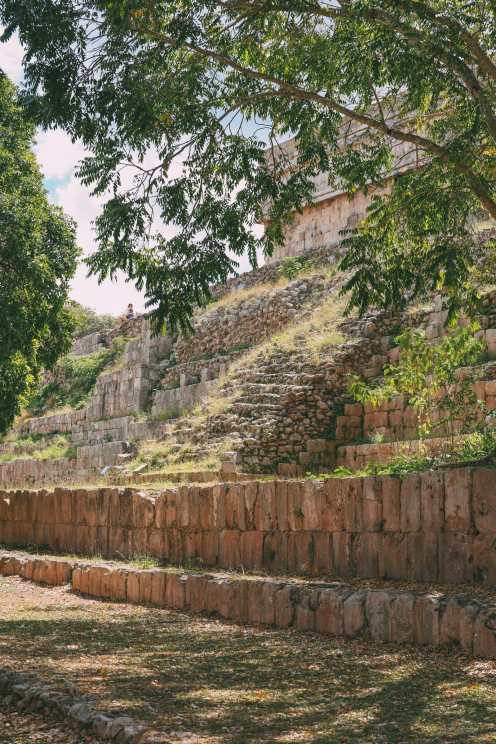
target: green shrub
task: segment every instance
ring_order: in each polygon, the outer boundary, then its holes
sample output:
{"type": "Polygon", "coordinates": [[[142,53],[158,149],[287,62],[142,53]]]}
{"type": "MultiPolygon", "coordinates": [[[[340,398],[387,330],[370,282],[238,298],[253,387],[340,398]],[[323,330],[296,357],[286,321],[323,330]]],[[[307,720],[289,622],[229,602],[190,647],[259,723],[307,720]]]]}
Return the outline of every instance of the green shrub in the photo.
{"type": "Polygon", "coordinates": [[[73,409],[80,409],[85,405],[92,391],[101,372],[107,367],[115,363],[122,354],[126,341],[123,337],[117,337],[110,348],[90,355],[78,357],[79,356],[68,355],[60,360],[55,373],[56,379],[46,384],[33,395],[27,407],[29,414],[37,416],[42,415],[46,410],[68,406],[73,409]]]}
{"type": "Polygon", "coordinates": [[[480,419],[483,405],[477,398],[472,386],[479,376],[474,372],[469,370],[460,378],[460,368],[476,364],[483,359],[485,344],[474,336],[479,327],[475,324],[461,328],[453,321],[444,337],[437,343],[429,342],[422,331],[409,329],[396,338],[401,350],[399,364],[385,366],[383,384],[369,385],[356,376],[350,376],[349,389],[357,401],[377,406],[381,402],[403,394],[407,404],[415,410],[417,417],[417,434],[420,441],[431,435],[437,430],[447,431],[453,445],[458,421],[463,421],[463,430],[467,432],[473,430],[480,419]]]}
{"type": "Polygon", "coordinates": [[[277,270],[280,275],[291,281],[297,277],[300,274],[311,269],[312,267],[312,261],[308,258],[303,257],[287,257],[282,261],[277,270]]]}
{"type": "Polygon", "coordinates": [[[72,320],[74,328],[73,333],[74,338],[79,338],[101,330],[113,328],[117,325],[118,320],[117,317],[107,314],[100,315],[90,308],[84,306],[72,300],[67,303],[67,309],[72,320]]]}

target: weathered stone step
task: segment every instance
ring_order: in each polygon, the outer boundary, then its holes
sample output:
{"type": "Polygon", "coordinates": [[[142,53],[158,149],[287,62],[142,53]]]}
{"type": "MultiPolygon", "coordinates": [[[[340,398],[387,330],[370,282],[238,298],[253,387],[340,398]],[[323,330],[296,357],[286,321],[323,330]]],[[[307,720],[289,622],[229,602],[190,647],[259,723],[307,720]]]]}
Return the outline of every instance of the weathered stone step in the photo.
{"type": "Polygon", "coordinates": [[[247,416],[250,418],[257,418],[261,415],[265,415],[269,413],[280,413],[282,406],[271,403],[262,403],[240,402],[236,401],[231,407],[231,410],[240,415],[247,416]]]}
{"type": "Polygon", "coordinates": [[[370,639],[375,642],[437,647],[452,647],[454,643],[468,656],[496,659],[496,596],[433,592],[413,585],[407,589],[394,587],[385,583],[372,587],[363,583],[319,582],[297,579],[278,579],[256,576],[192,572],[161,568],[141,570],[125,564],[95,563],[3,553],[0,557],[0,575],[19,575],[29,580],[52,585],[70,584],[72,590],[86,596],[198,613],[218,614],[224,619],[243,624],[262,625],[316,632],[329,636],[370,639]]]}

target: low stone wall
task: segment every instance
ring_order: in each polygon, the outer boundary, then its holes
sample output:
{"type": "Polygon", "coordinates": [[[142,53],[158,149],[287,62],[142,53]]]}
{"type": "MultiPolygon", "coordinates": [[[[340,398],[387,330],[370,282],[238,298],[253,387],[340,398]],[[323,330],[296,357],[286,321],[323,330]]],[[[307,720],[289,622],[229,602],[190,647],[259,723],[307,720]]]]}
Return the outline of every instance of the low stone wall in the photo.
{"type": "Polygon", "coordinates": [[[496,471],[488,468],[459,468],[411,475],[402,480],[392,477],[333,479],[326,481],[272,481],[180,487],[153,496],[128,489],[71,490],[57,489],[53,492],[3,492],[0,497],[0,543],[12,546],[32,545],[85,554],[126,557],[148,554],[173,563],[196,562],[210,566],[300,574],[348,577],[405,579],[454,583],[473,582],[496,583],[496,553],[494,546],[496,523],[496,471]]]}
{"type": "Polygon", "coordinates": [[[225,619],[244,624],[263,625],[317,632],[330,636],[370,638],[374,641],[437,647],[457,645],[465,654],[486,658],[496,659],[496,605],[464,596],[436,595],[412,591],[353,587],[343,583],[323,584],[301,583],[289,580],[194,573],[160,569],[140,570],[126,565],[122,566],[39,559],[28,556],[0,556],[0,575],[19,575],[27,579],[52,585],[71,583],[72,590],[87,596],[184,611],[214,613],[225,619]]]}
{"type": "Polygon", "coordinates": [[[0,464],[0,488],[30,487],[37,485],[74,481],[80,477],[88,474],[88,472],[80,473],[76,465],[76,461],[64,457],[50,460],[26,459],[19,459],[0,464]]]}

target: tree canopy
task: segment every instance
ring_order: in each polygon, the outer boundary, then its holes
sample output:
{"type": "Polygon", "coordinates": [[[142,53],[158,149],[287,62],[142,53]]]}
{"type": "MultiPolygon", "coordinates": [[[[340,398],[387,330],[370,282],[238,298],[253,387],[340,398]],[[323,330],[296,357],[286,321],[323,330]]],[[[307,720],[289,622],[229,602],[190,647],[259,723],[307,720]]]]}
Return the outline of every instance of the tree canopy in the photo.
{"type": "Polygon", "coordinates": [[[42,369],[51,367],[70,344],[72,326],[69,314],[64,309],[70,280],[75,271],[78,253],[73,225],[60,210],[49,203],[32,149],[34,127],[19,104],[15,88],[0,71],[0,383],[0,434],[5,432],[19,412],[42,369]]]}
{"type": "Polygon", "coordinates": [[[90,270],[101,278],[123,269],[145,293],[159,323],[165,318],[186,326],[195,303],[206,301],[209,283],[224,280],[245,250],[255,265],[257,250],[269,254],[281,240],[287,216],[312,199],[312,180],[320,170],[351,194],[382,181],[392,166],[394,145],[399,142],[414,150],[422,165],[397,178],[391,195],[376,199],[368,217],[349,240],[343,267],[350,270],[351,305],[363,311],[371,305],[401,307],[407,298],[441,288],[453,306],[464,296],[473,260],[471,216],[478,212],[496,218],[496,121],[495,2],[479,0],[0,0],[1,19],[6,26],[5,39],[17,30],[26,49],[24,99],[42,126],[61,126],[74,137],[80,137],[93,153],[80,167],[81,179],[108,198],[97,222],[99,248],[90,261],[90,270]],[[369,134],[346,148],[341,145],[347,123],[368,128],[369,134]],[[290,163],[278,145],[291,135],[296,138],[297,158],[290,163]],[[250,229],[266,216],[271,224],[260,238],[250,229]],[[157,218],[175,229],[158,235],[157,218]],[[268,146],[276,156],[270,164],[264,152],[268,146]]]}

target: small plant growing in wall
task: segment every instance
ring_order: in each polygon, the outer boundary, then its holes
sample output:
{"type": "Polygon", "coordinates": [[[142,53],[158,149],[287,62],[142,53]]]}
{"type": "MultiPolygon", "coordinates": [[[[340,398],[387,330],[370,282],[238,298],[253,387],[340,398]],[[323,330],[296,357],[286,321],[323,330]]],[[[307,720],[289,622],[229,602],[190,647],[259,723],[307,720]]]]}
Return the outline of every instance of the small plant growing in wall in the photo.
{"type": "Polygon", "coordinates": [[[309,258],[301,257],[286,257],[281,263],[278,268],[278,273],[283,277],[291,281],[297,277],[300,274],[311,269],[312,267],[312,262],[309,258]]]}
{"type": "Polygon", "coordinates": [[[400,348],[399,364],[386,366],[382,383],[378,385],[368,385],[356,375],[350,378],[349,389],[357,401],[377,406],[383,401],[390,400],[397,396],[405,396],[406,403],[415,410],[417,421],[417,435],[421,441],[438,431],[449,436],[453,448],[456,433],[473,431],[483,418],[484,405],[477,397],[472,386],[479,377],[474,371],[460,369],[475,364],[483,358],[486,345],[475,336],[479,328],[475,323],[462,327],[454,320],[445,335],[439,342],[429,342],[423,331],[409,329],[396,338],[400,348]]]}

